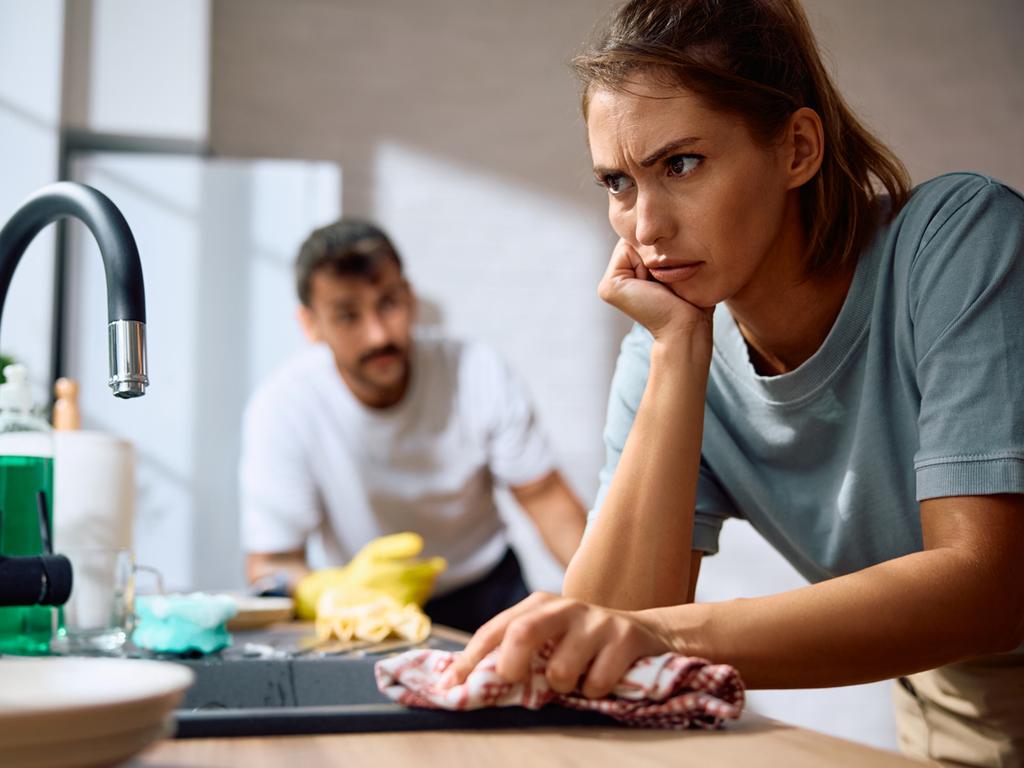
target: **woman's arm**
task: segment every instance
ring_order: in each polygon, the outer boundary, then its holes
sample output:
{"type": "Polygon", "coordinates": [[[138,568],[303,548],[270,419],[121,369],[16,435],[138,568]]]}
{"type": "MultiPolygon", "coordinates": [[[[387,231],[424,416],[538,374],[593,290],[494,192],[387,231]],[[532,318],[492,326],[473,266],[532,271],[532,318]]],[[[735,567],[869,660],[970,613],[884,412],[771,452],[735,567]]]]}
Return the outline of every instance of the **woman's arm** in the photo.
{"type": "Polygon", "coordinates": [[[509,681],[522,680],[535,653],[550,640],[558,641],[546,673],[555,690],[566,692],[579,686],[587,697],[605,696],[635,659],[671,650],[735,665],[750,688],[824,687],[862,683],[920,671],[973,656],[1011,651],[1024,641],[1024,495],[934,499],[921,504],[926,549],[830,581],[768,597],[633,611],[612,610],[566,598],[536,594],[482,626],[446,675],[447,684],[460,683],[488,652],[499,647],[498,672],[509,681]]]}
{"type": "Polygon", "coordinates": [[[635,252],[623,241],[619,241],[598,291],[603,299],[645,326],[653,335],[647,384],[600,513],[569,565],[563,585],[564,595],[611,608],[636,609],[685,603],[691,592],[690,564],[693,521],[702,437],[704,402],[712,351],[711,312],[688,304],[663,285],[652,282],[635,252]]]}
{"type": "Polygon", "coordinates": [[[704,401],[710,358],[710,341],[697,336],[652,344],[650,373],[644,394],[600,513],[568,567],[563,585],[563,595],[614,608],[637,609],[686,603],[690,591],[690,566],[693,521],[702,434],[704,401]]]}
{"type": "Polygon", "coordinates": [[[751,688],[816,687],[854,684],[920,671],[972,656],[1011,651],[1024,641],[1024,495],[938,498],[921,502],[925,550],[815,585],[768,597],[671,608],[647,616],[679,651],[736,665],[751,688]]]}

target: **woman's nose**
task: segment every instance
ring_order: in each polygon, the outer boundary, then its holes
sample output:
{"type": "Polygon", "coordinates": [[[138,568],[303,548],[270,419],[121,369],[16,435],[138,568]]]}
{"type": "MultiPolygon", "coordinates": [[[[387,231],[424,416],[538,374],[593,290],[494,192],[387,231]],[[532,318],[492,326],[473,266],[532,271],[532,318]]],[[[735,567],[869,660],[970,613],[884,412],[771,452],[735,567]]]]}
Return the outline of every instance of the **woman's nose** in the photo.
{"type": "Polygon", "coordinates": [[[655,244],[660,240],[668,238],[672,236],[673,219],[670,211],[660,195],[648,193],[639,193],[637,199],[635,207],[635,237],[638,244],[650,246],[655,244]]]}

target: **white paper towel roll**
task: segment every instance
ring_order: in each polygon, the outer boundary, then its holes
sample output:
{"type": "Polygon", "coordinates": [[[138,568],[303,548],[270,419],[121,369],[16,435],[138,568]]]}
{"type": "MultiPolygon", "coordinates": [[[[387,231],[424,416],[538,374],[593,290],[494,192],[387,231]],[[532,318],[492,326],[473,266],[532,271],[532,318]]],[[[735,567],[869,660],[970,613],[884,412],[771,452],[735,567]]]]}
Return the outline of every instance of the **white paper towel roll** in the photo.
{"type": "Polygon", "coordinates": [[[132,548],[135,491],[134,482],[134,450],[129,442],[105,433],[90,431],[58,431],[54,433],[54,549],[59,553],[62,547],[79,549],[85,547],[132,548]]]}

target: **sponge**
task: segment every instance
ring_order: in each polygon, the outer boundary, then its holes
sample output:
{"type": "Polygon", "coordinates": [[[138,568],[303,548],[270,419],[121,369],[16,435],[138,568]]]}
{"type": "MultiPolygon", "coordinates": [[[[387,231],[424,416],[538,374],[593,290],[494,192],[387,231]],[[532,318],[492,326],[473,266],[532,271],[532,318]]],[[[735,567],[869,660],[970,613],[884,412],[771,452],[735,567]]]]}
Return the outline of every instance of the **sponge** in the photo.
{"type": "Polygon", "coordinates": [[[136,646],[157,652],[180,653],[195,651],[210,653],[230,645],[231,637],[224,624],[237,614],[237,603],[228,596],[197,592],[190,594],[175,594],[138,597],[135,602],[137,621],[131,640],[136,646]]]}

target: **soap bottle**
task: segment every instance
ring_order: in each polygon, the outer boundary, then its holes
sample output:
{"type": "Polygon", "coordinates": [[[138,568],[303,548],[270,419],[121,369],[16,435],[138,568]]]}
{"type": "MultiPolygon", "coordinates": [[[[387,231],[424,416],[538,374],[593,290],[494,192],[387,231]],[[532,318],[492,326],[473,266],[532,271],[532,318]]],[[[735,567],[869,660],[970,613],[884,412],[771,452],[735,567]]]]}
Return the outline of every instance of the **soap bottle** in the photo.
{"type": "MultiPolygon", "coordinates": [[[[6,382],[0,385],[0,554],[11,556],[39,555],[44,552],[44,532],[53,531],[52,505],[53,493],[53,441],[49,424],[34,412],[26,367],[15,364],[2,369],[6,382]],[[47,519],[46,528],[42,522],[43,514],[47,519]]],[[[0,607],[0,653],[42,654],[48,651],[53,628],[53,609],[46,606],[0,607]]]]}

